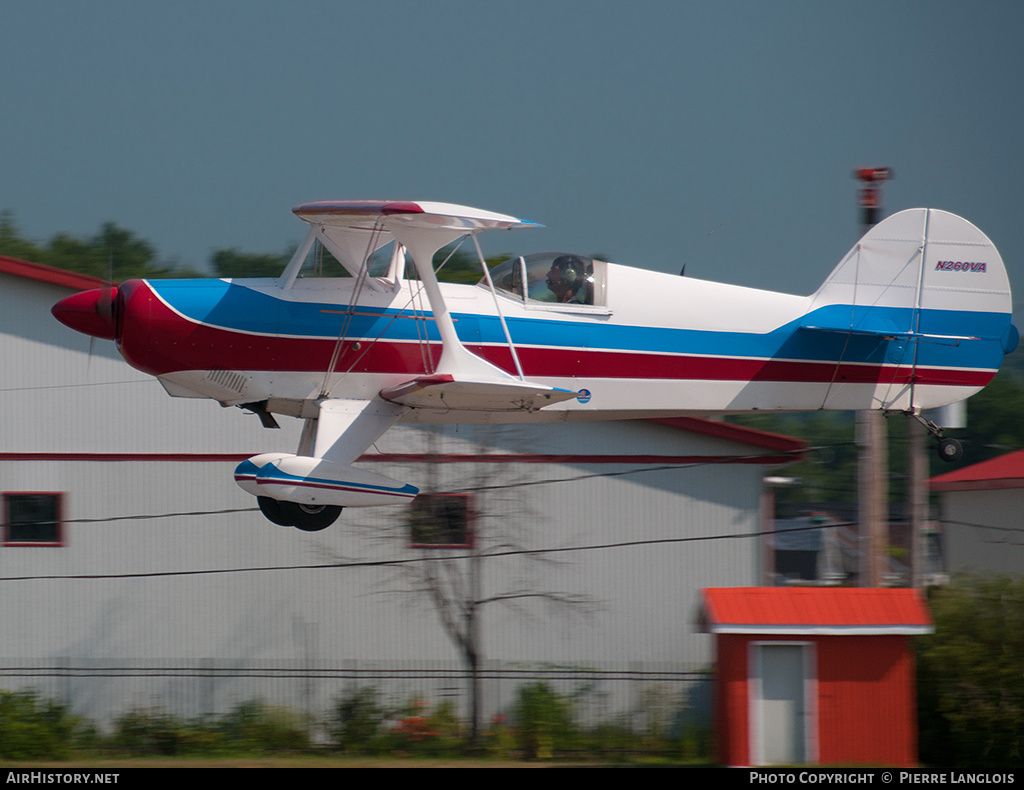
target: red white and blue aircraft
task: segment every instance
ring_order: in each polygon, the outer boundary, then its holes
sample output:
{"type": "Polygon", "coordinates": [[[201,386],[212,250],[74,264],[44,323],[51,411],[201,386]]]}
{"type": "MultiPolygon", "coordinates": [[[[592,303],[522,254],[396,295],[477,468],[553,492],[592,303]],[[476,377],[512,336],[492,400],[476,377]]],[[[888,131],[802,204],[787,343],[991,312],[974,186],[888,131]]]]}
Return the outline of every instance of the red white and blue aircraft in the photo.
{"type": "MultiPolygon", "coordinates": [[[[771,411],[879,409],[913,414],[964,399],[986,386],[1017,342],[1007,275],[997,249],[981,231],[957,216],[932,208],[897,213],[871,229],[811,296],[794,296],[648,271],[564,253],[518,256],[488,270],[476,238],[484,230],[528,227],[534,224],[513,217],[441,202],[313,202],[293,209],[310,233],[277,279],[130,280],[116,287],[74,294],[52,308],[59,321],[88,335],[112,339],[129,365],[157,377],[171,396],[202,397],[253,410],[272,428],[276,413],[306,420],[298,452],[260,454],[239,465],[234,476],[272,522],[317,531],[333,522],[343,507],[407,502],[419,492],[415,486],[352,465],[394,422],[500,423],[668,417],[771,411]],[[477,285],[440,283],[432,263],[439,249],[460,240],[476,251],[483,276],[477,285]],[[325,249],[348,276],[303,276],[307,259],[320,260],[325,249]]],[[[957,456],[955,440],[940,441],[940,455],[957,456]]]]}

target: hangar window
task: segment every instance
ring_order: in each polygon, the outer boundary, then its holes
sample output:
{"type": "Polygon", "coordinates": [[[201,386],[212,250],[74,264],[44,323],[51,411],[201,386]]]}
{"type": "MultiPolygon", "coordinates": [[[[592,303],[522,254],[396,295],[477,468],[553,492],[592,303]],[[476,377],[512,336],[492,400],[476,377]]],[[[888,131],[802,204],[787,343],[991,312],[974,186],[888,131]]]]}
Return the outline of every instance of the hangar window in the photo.
{"type": "Polygon", "coordinates": [[[491,276],[496,288],[516,296],[529,303],[545,303],[572,306],[605,305],[605,263],[592,258],[566,253],[537,253],[511,259],[500,264],[491,271],[491,276]]]}
{"type": "Polygon", "coordinates": [[[8,492],[3,494],[4,502],[4,529],[3,542],[5,546],[64,546],[61,520],[62,504],[62,494],[41,492],[8,492]]]}
{"type": "Polygon", "coordinates": [[[469,549],[474,547],[473,517],[471,497],[465,494],[421,494],[412,501],[410,519],[410,548],[421,548],[469,549]]]}

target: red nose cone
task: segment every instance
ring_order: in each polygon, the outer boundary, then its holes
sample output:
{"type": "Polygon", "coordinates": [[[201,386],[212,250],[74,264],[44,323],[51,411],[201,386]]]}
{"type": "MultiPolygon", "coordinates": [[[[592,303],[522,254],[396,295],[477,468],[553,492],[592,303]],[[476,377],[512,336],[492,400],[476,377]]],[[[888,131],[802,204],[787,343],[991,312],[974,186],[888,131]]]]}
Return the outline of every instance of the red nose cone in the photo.
{"type": "Polygon", "coordinates": [[[113,310],[113,305],[117,295],[117,288],[113,287],[80,292],[67,297],[56,304],[51,311],[55,318],[70,328],[88,335],[105,339],[116,339],[116,329],[113,310]]]}

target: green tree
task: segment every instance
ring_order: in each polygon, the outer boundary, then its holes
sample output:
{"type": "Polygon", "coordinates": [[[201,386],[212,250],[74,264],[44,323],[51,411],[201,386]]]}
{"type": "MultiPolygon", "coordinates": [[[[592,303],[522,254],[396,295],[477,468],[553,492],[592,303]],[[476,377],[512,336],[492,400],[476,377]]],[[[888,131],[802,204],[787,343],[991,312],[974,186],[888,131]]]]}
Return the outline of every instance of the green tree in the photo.
{"type": "Polygon", "coordinates": [[[1024,447],[1024,384],[1010,369],[1001,372],[980,392],[967,401],[968,418],[966,428],[955,433],[964,444],[964,455],[957,464],[940,470],[945,471],[976,463],[1024,447]]]}
{"type": "MultiPolygon", "coordinates": [[[[812,502],[855,502],[857,495],[857,449],[854,439],[853,413],[819,411],[802,413],[767,413],[729,417],[730,422],[757,429],[802,438],[809,444],[806,460],[786,467],[785,474],[800,479],[800,487],[777,490],[777,501],[780,507],[812,502]]],[[[986,460],[1024,447],[1024,382],[1011,367],[1000,371],[988,386],[967,401],[967,428],[947,432],[963,441],[964,456],[954,463],[931,462],[931,474],[936,475],[986,460]]],[[[888,446],[889,497],[893,501],[903,501],[905,496],[907,418],[900,413],[887,418],[888,446]]]]}
{"type": "Polygon", "coordinates": [[[279,277],[291,257],[290,253],[278,255],[240,252],[236,249],[223,249],[215,252],[212,258],[213,269],[217,277],[228,278],[267,277],[279,277]]]}
{"type": "Polygon", "coordinates": [[[10,211],[5,211],[0,214],[0,254],[10,257],[33,262],[40,262],[44,250],[40,246],[22,237],[15,223],[13,215],[10,211]]]}
{"type": "MultiPolygon", "coordinates": [[[[801,480],[800,487],[777,489],[776,499],[780,509],[805,503],[855,502],[857,494],[857,449],[854,438],[853,413],[816,411],[801,413],[766,413],[729,417],[729,422],[763,431],[804,439],[809,445],[802,461],[786,466],[782,474],[801,480]]],[[[894,425],[900,419],[887,423],[892,436],[894,425]]]]}
{"type": "MultiPolygon", "coordinates": [[[[450,246],[443,248],[436,253],[433,261],[435,269],[444,264],[437,274],[439,281],[455,283],[474,284],[482,280],[483,274],[478,257],[472,247],[467,251],[464,246],[453,252],[450,246]]],[[[493,268],[511,257],[506,254],[496,255],[485,259],[489,268],[493,268]]]]}
{"type": "Polygon", "coordinates": [[[935,633],[917,640],[920,753],[923,763],[952,766],[1019,767],[1024,761],[1024,579],[967,577],[932,592],[929,603],[935,622],[935,633]]]}
{"type": "Polygon", "coordinates": [[[159,260],[155,249],[150,243],[112,222],[104,223],[96,235],[85,238],[76,237],[66,233],[57,233],[45,244],[39,244],[23,238],[9,211],[0,215],[0,254],[118,282],[133,278],[158,278],[176,276],[198,276],[196,272],[159,260]]]}

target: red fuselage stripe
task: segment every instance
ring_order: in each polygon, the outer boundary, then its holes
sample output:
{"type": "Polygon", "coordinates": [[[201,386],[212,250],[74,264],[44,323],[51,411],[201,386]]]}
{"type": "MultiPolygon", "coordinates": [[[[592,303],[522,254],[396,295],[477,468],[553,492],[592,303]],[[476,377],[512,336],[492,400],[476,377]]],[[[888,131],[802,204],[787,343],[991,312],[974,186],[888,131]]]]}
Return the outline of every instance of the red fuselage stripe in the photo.
{"type": "MultiPolygon", "coordinates": [[[[917,367],[916,374],[910,365],[838,364],[834,362],[739,358],[557,347],[522,347],[516,348],[526,376],[541,378],[681,380],[863,383],[885,383],[982,387],[991,380],[995,371],[917,367]]],[[[321,373],[328,367],[336,343],[333,339],[287,337],[241,333],[193,322],[171,310],[146,287],[145,293],[135,292],[131,309],[144,312],[145,330],[124,333],[119,349],[127,361],[138,369],[156,376],[186,370],[280,371],[321,373]],[[141,307],[135,300],[141,296],[145,302],[141,307]]],[[[423,347],[418,343],[363,339],[344,343],[335,370],[339,372],[422,375],[430,372],[423,367],[423,347]]],[[[466,344],[470,350],[513,375],[515,367],[508,347],[466,344]]],[[[441,357],[441,343],[429,343],[429,353],[434,367],[441,357]]]]}

